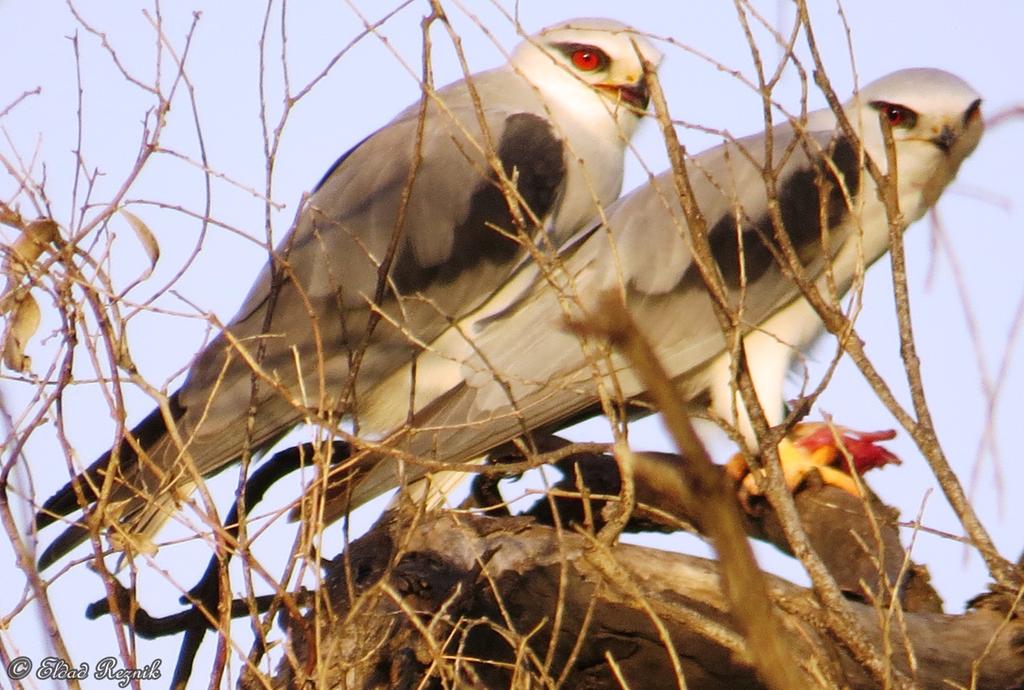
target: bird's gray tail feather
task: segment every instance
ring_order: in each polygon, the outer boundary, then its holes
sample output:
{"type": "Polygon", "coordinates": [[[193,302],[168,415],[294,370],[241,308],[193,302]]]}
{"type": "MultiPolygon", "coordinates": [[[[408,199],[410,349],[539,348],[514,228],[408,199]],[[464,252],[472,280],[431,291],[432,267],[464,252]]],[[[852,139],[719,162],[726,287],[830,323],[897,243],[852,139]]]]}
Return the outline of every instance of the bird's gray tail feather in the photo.
{"type": "MultiPolygon", "coordinates": [[[[132,445],[123,440],[113,448],[102,455],[84,471],[70,481],[43,504],[35,516],[36,530],[41,529],[78,510],[96,503],[100,498],[99,494],[116,453],[118,473],[121,477],[132,477],[140,472],[140,458],[132,445]]],[[[82,522],[71,523],[45,550],[38,560],[39,569],[44,569],[61,558],[88,538],[89,531],[82,522]]],[[[130,434],[144,450],[148,451],[166,443],[168,439],[166,421],[161,409],[157,408],[133,428],[130,434]]],[[[176,421],[184,412],[175,394],[169,401],[170,414],[176,421]]],[[[117,489],[127,487],[126,482],[116,482],[114,493],[123,493],[117,489]]]]}

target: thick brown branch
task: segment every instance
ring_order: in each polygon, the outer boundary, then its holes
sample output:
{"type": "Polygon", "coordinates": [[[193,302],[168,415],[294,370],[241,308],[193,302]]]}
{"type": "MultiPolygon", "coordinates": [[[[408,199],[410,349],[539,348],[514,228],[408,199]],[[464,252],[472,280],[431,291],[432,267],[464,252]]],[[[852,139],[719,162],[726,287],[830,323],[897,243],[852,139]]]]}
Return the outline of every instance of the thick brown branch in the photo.
{"type": "MultiPolygon", "coordinates": [[[[288,638],[292,663],[283,663],[271,687],[300,687],[308,679],[329,687],[344,683],[346,687],[543,687],[561,675],[564,687],[621,688],[620,677],[632,688],[678,688],[664,644],[650,617],[653,610],[669,635],[689,689],[762,688],[738,639],[722,593],[718,565],[702,559],[621,544],[610,552],[625,582],[604,576],[601,565],[591,560],[593,538],[537,525],[527,518],[486,518],[444,513],[431,515],[415,526],[393,518],[353,544],[345,558],[355,581],[355,596],[349,597],[342,557],[328,568],[329,597],[334,616],[320,615],[314,645],[310,625],[294,626],[288,638]],[[539,662],[551,645],[556,651],[549,664],[539,662]],[[551,623],[559,605],[561,626],[555,631],[551,623]],[[637,605],[634,592],[642,594],[644,606],[637,605]]],[[[890,661],[922,689],[974,686],[980,690],[1006,690],[1024,683],[1024,623],[994,610],[975,610],[958,617],[929,612],[904,615],[903,623],[917,666],[909,664],[904,644],[893,644],[890,661]]],[[[878,688],[874,678],[821,629],[825,614],[808,591],[777,578],[770,578],[769,595],[786,611],[788,662],[805,687],[878,688]]],[[[853,616],[875,646],[889,635],[875,606],[852,603],[853,616]]]]}

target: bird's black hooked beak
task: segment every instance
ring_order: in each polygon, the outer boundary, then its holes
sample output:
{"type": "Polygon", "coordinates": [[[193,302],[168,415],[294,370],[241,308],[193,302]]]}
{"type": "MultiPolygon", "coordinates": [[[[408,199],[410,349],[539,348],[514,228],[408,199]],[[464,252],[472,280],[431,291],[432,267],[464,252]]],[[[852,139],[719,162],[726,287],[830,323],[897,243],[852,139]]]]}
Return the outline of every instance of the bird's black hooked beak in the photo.
{"type": "Polygon", "coordinates": [[[977,99],[965,110],[962,119],[962,128],[959,130],[950,125],[944,125],[937,136],[931,140],[935,145],[945,153],[949,153],[959,138],[961,132],[969,128],[975,119],[980,119],[981,115],[980,109],[981,105],[981,99],[977,99]]]}
{"type": "Polygon", "coordinates": [[[641,110],[646,110],[649,104],[650,97],[645,80],[641,80],[635,84],[629,86],[621,87],[620,89],[623,99],[641,110]]]}
{"type": "Polygon", "coordinates": [[[617,95],[620,100],[639,110],[643,111],[647,109],[649,103],[650,97],[645,81],[642,80],[634,84],[623,85],[605,84],[598,84],[597,87],[611,92],[617,95]]]}
{"type": "Polygon", "coordinates": [[[940,148],[943,152],[948,153],[957,140],[957,134],[949,125],[944,125],[938,135],[931,140],[936,146],[940,148]]]}

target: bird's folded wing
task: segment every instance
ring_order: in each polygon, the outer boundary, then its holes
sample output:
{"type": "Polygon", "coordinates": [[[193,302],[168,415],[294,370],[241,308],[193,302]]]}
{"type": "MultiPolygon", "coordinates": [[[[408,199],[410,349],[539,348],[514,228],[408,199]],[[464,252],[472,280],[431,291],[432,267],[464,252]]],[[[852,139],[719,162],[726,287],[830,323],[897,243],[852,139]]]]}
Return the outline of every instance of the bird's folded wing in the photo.
{"type": "MultiPolygon", "coordinates": [[[[180,396],[185,409],[205,409],[202,425],[192,424],[195,442],[222,444],[228,453],[238,440],[224,437],[250,404],[253,365],[263,348],[258,365],[274,383],[262,383],[258,408],[267,408],[267,415],[256,414],[254,439],[273,435],[283,417],[290,425],[302,418],[301,408],[351,410],[359,407],[336,399],[345,388],[354,356],[363,351],[358,378],[373,383],[412,358],[421,343],[434,339],[451,321],[477,305],[503,277],[522,251],[505,197],[479,148],[481,136],[475,113],[460,112],[458,121],[437,112],[424,124],[421,144],[417,144],[417,120],[398,122],[376,134],[350,153],[312,196],[295,230],[282,242],[277,251],[283,277],[276,289],[272,267],[266,267],[236,318],[195,363],[180,396]],[[268,399],[286,392],[293,400],[274,403],[268,399]],[[380,277],[389,260],[392,269],[388,281],[380,277]],[[370,319],[379,319],[368,338],[370,319]]],[[[540,216],[546,214],[561,186],[562,148],[544,121],[535,116],[489,110],[486,123],[502,161],[516,166],[521,193],[540,216]],[[514,159],[522,150],[530,154],[531,160],[514,159]]],[[[222,454],[206,447],[201,454],[211,466],[223,461],[222,454]]]]}
{"type": "MultiPolygon", "coordinates": [[[[584,319],[595,310],[599,295],[608,290],[618,290],[642,331],[649,337],[669,371],[690,386],[701,385],[691,377],[723,350],[723,335],[703,281],[693,263],[689,232],[671,173],[666,173],[610,207],[607,225],[593,226],[572,239],[552,266],[527,266],[483,307],[432,342],[411,368],[400,370],[374,392],[368,406],[376,429],[404,429],[399,447],[405,452],[453,463],[468,460],[531,430],[553,426],[598,403],[598,385],[606,385],[610,395],[635,396],[643,391],[622,360],[564,328],[565,318],[584,319]]],[[[755,325],[799,297],[799,288],[785,276],[770,251],[775,240],[770,220],[764,170],[764,136],[755,136],[712,149],[690,162],[687,170],[696,200],[706,221],[712,253],[734,308],[741,308],[745,320],[755,325]]],[[[775,197],[783,208],[791,243],[808,258],[808,272],[820,272],[825,251],[809,251],[807,245],[822,250],[820,180],[820,155],[835,149],[832,132],[820,132],[796,143],[788,126],[775,130],[775,197]]],[[[361,492],[367,499],[389,486],[381,479],[361,492]]],[[[394,469],[378,471],[394,484],[394,469]]],[[[406,467],[406,479],[417,476],[406,467]]]]}

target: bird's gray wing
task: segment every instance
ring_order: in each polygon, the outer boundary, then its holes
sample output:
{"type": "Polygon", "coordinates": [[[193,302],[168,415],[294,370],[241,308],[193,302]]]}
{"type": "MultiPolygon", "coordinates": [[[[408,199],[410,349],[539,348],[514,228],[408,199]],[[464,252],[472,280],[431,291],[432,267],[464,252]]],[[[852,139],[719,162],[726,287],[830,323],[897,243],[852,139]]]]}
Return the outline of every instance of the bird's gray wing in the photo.
{"type": "MultiPolygon", "coordinates": [[[[371,384],[412,357],[421,342],[429,342],[452,321],[473,308],[500,282],[521,251],[505,195],[461,128],[479,137],[470,113],[458,125],[439,116],[427,121],[420,155],[416,155],[416,121],[405,121],[387,128],[352,152],[312,197],[295,231],[278,249],[282,271],[276,291],[274,270],[269,266],[225,334],[204,351],[192,369],[179,400],[184,408],[207,407],[194,443],[225,443],[224,432],[243,416],[251,395],[252,364],[262,347],[261,368],[297,400],[307,407],[358,413],[359,404],[331,399],[345,389],[354,357],[363,353],[356,379],[371,384]],[[388,280],[380,275],[393,250],[388,280]],[[371,319],[378,319],[371,335],[367,333],[371,319]],[[403,213],[402,196],[411,188],[403,213]],[[243,347],[249,357],[237,355],[243,347]],[[410,186],[410,171],[417,166],[410,186]]],[[[491,112],[488,118],[497,154],[509,171],[516,170],[519,191],[537,217],[545,217],[560,193],[564,169],[562,145],[542,118],[532,114],[491,112]]],[[[264,384],[255,419],[256,441],[298,421],[302,413],[269,385],[264,384]]],[[[217,451],[201,452],[214,465],[223,459],[217,451]]]]}
{"type": "MultiPolygon", "coordinates": [[[[531,430],[550,429],[599,403],[598,385],[605,385],[611,396],[636,397],[643,390],[621,358],[584,344],[563,326],[565,317],[584,318],[597,308],[597,298],[609,288],[621,292],[633,317],[651,340],[664,364],[683,388],[700,388],[699,369],[722,353],[725,339],[690,251],[687,225],[670,172],[664,174],[609,207],[607,226],[594,226],[568,244],[558,267],[546,273],[533,266],[469,319],[440,336],[418,359],[414,386],[411,371],[400,371],[376,392],[371,409],[402,430],[400,447],[404,452],[450,462],[466,461],[531,430]],[[417,400],[411,428],[401,426],[409,416],[410,393],[417,400]]],[[[770,217],[764,174],[764,137],[760,134],[715,148],[690,161],[687,172],[698,204],[707,222],[711,250],[735,309],[741,307],[745,322],[754,326],[799,296],[799,287],[785,276],[777,260],[779,245],[770,217]]],[[[848,195],[856,195],[860,182],[860,160],[854,148],[828,131],[796,139],[788,126],[774,130],[777,203],[788,238],[811,278],[821,273],[825,257],[840,241],[829,234],[849,214],[848,195]]],[[[395,463],[380,463],[360,480],[351,499],[353,506],[396,484],[395,463]]],[[[405,479],[417,477],[416,467],[406,467],[405,479]]]]}
{"type": "MultiPolygon", "coordinates": [[[[305,416],[305,408],[359,414],[359,399],[339,400],[357,353],[363,353],[355,395],[413,357],[421,342],[430,342],[455,319],[474,308],[503,280],[523,251],[516,233],[537,231],[535,227],[517,228],[505,194],[487,160],[488,140],[525,206],[536,217],[545,220],[563,193],[566,167],[562,143],[545,117],[513,107],[528,100],[515,92],[521,80],[514,79],[484,112],[485,136],[476,110],[458,90],[439,93],[454,105],[431,102],[421,129],[418,109],[414,107],[346,153],[311,195],[295,227],[278,247],[235,317],[198,357],[172,403],[173,422],[200,476],[228,465],[246,448],[266,447],[305,416]],[[387,279],[380,279],[389,254],[392,258],[387,279]],[[382,316],[370,335],[368,326],[376,313],[382,316]],[[254,389],[254,364],[263,373],[254,389]]],[[[163,416],[153,413],[136,429],[152,439],[141,459],[125,447],[111,502],[125,502],[122,521],[155,532],[180,497],[171,488],[187,492],[191,483],[180,459],[181,447],[166,432],[163,416]]],[[[46,503],[40,525],[79,507],[71,482],[46,503]]],[[[474,77],[483,96],[500,93],[511,72],[495,71],[474,77]]],[[[105,454],[85,474],[98,485],[111,455],[105,454]]]]}

